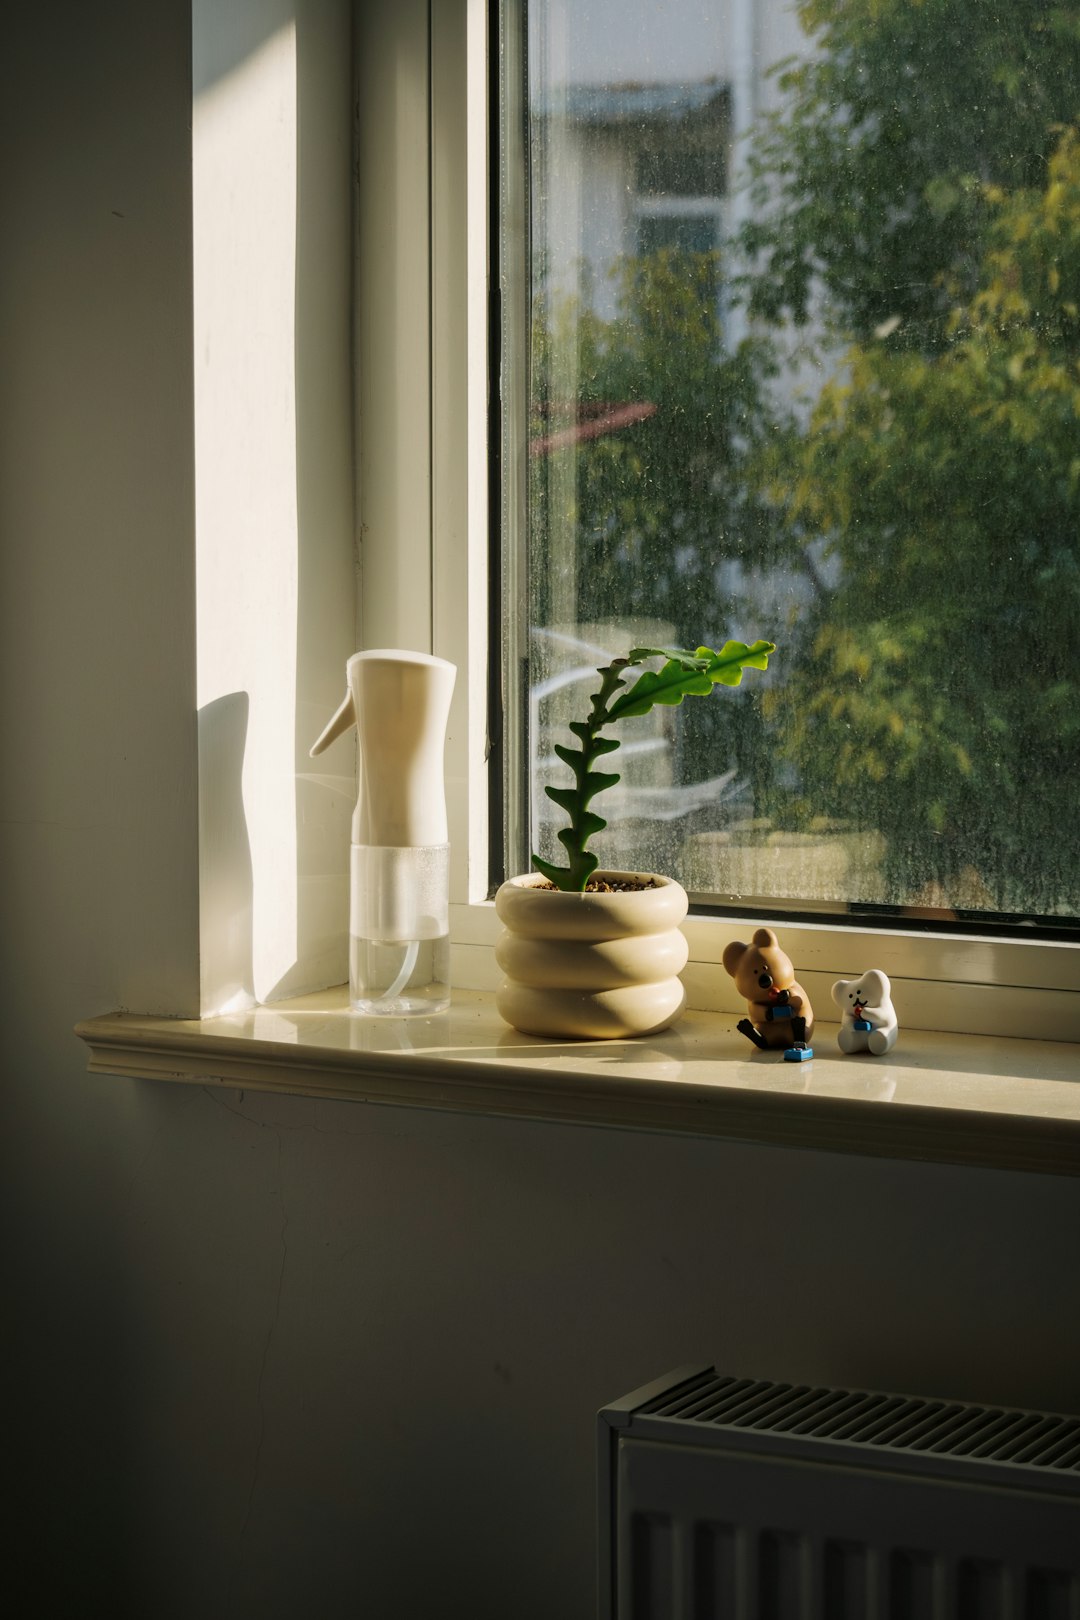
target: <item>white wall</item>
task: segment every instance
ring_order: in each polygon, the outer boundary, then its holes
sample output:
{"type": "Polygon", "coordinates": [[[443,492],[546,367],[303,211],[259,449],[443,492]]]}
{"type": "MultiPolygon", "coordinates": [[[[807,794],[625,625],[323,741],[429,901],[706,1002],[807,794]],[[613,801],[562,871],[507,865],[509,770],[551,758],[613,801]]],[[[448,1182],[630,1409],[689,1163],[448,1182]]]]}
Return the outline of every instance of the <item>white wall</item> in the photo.
{"type": "Polygon", "coordinates": [[[348,828],[355,794],[355,747],[345,743],[315,769],[307,752],[344,695],[345,661],[356,648],[351,385],[351,33],[348,0],[195,0],[193,146],[195,439],[202,886],[202,1006],[205,1013],[321,988],[347,977],[348,828]]]}
{"type": "Polygon", "coordinates": [[[14,1533],[8,1547],[28,1563],[45,1609],[48,1586],[102,1591],[124,1559],[121,1496],[130,1410],[124,1399],[129,1308],[139,1281],[127,1272],[122,1242],[133,1165],[133,1092],[89,1085],[73,1022],[109,1005],[195,1011],[199,1007],[191,312],[189,11],[183,0],[113,0],[101,5],[42,0],[6,11],[0,63],[0,230],[0,707],[4,756],[0,791],[0,934],[2,938],[5,1239],[11,1277],[4,1296],[5,1348],[14,1337],[23,1372],[7,1381],[7,1419],[19,1426],[17,1505],[26,1508],[26,1539],[14,1533]]]}
{"type": "Polygon", "coordinates": [[[336,1617],[584,1620],[592,1608],[592,1415],[597,1405],[673,1365],[698,1358],[764,1376],[875,1385],[1080,1411],[1080,1300],[1072,1265],[1080,1197],[1077,1183],[609,1132],[90,1079],[71,1025],[109,1007],[196,1003],[196,913],[189,72],[187,0],[104,0],[95,7],[39,0],[4,43],[5,243],[0,259],[0,532],[4,729],[4,1187],[12,1274],[5,1300],[23,1360],[4,1388],[21,1445],[7,1463],[29,1526],[11,1545],[35,1581],[36,1611],[140,1617],[336,1617]]]}

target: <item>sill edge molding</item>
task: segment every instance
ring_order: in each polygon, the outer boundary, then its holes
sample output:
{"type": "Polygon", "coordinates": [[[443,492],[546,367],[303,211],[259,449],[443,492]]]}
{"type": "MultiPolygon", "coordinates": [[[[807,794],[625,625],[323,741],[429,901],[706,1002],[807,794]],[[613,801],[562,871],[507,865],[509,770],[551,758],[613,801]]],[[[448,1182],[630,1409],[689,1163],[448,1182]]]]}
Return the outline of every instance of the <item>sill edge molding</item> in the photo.
{"type": "Polygon", "coordinates": [[[641,1041],[571,1043],[533,1040],[505,1029],[486,994],[460,992],[446,1018],[387,1022],[355,1018],[341,989],[232,1016],[195,1021],[112,1014],[82,1022],[75,1031],[88,1047],[92,1074],[546,1122],[724,1139],[760,1145],[1080,1177],[1080,1083],[1076,1048],[1039,1042],[901,1032],[900,1044],[887,1058],[841,1057],[831,1026],[819,1026],[814,1064],[786,1065],[773,1054],[751,1054],[725,1014],[687,1013],[673,1031],[641,1041]]]}

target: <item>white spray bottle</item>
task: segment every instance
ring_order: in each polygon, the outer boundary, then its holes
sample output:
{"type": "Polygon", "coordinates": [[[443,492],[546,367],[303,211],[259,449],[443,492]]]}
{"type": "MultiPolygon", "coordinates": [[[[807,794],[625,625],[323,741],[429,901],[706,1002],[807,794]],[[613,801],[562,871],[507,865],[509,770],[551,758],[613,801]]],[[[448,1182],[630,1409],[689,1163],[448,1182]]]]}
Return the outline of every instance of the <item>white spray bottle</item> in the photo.
{"type": "Polygon", "coordinates": [[[449,851],[443,769],[445,734],[457,668],[449,662],[429,655],[395,649],[359,652],[346,662],[348,693],[310,752],[315,757],[355,723],[359,737],[360,787],[352,822],[350,869],[350,1001],[356,1012],[398,1016],[438,1013],[449,1006],[449,851]]]}

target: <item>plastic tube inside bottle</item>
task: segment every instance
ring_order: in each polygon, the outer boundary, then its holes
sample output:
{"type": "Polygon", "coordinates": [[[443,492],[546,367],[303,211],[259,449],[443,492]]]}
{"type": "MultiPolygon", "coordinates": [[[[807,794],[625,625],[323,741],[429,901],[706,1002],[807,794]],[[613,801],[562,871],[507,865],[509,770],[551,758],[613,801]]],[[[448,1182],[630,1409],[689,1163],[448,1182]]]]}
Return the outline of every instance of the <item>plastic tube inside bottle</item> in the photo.
{"type": "Polygon", "coordinates": [[[353,845],[351,867],[352,891],[350,911],[350,1002],[356,1012],[385,1017],[422,1015],[445,1010],[449,1003],[448,845],[411,847],[353,845]]]}
{"type": "Polygon", "coordinates": [[[397,977],[393,982],[378,999],[387,1002],[393,1001],[401,994],[414,972],[419,952],[419,940],[410,940],[407,945],[402,965],[397,977]]]}

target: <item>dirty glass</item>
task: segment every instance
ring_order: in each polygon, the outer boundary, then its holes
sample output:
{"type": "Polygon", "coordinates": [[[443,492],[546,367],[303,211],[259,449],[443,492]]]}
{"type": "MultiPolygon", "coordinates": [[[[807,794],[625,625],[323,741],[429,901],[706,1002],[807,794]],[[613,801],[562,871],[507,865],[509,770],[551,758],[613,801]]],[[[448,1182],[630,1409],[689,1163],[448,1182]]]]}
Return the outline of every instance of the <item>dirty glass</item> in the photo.
{"type": "Polygon", "coordinates": [[[532,847],[557,858],[560,814],[542,792],[565,772],[552,749],[595,687],[594,667],[637,644],[687,646],[769,638],[778,648],[767,675],[626,724],[619,785],[597,804],[610,825],[593,843],[605,865],[671,871],[700,897],[967,918],[1074,920],[1079,912],[1077,625],[1080,620],[1080,5],[964,0],[532,0],[521,38],[527,64],[521,182],[527,226],[525,496],[517,546],[526,610],[521,707],[532,847]]]}

